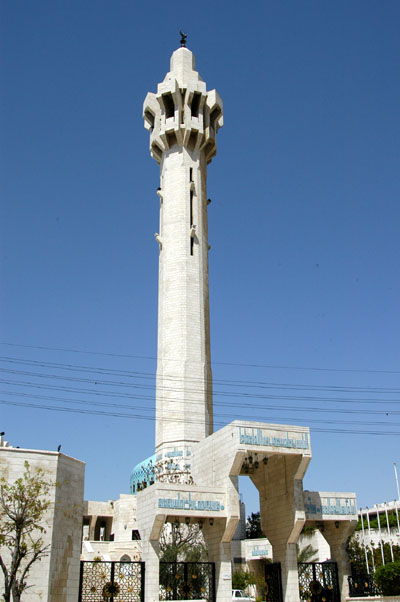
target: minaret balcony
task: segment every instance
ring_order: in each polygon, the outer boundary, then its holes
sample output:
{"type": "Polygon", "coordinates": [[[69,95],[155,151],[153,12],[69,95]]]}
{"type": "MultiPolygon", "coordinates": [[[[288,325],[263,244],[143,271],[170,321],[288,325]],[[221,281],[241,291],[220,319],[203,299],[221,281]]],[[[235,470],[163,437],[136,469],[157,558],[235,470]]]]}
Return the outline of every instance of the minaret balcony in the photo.
{"type": "Polygon", "coordinates": [[[164,153],[176,146],[185,148],[190,152],[203,152],[208,164],[216,153],[216,133],[223,124],[223,114],[222,101],[215,89],[208,92],[205,83],[194,69],[194,58],[188,50],[181,48],[174,53],[171,62],[171,70],[167,75],[163,82],[158,85],[156,94],[151,93],[147,94],[143,108],[143,114],[146,128],[150,133],[150,144],[151,154],[160,164],[164,153]]]}

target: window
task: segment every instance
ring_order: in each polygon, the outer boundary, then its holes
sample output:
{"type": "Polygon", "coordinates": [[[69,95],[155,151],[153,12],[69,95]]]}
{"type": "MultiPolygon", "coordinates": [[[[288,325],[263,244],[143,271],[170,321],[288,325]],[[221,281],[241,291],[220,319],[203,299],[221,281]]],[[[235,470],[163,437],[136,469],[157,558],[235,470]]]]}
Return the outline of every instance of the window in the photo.
{"type": "Polygon", "coordinates": [[[198,117],[199,115],[199,109],[200,105],[201,95],[199,92],[195,92],[192,99],[191,106],[191,113],[192,117],[198,117]]]}
{"type": "Polygon", "coordinates": [[[176,136],[174,132],[168,132],[166,135],[169,148],[171,148],[175,145],[177,144],[177,140],[176,136]]]}
{"type": "Polygon", "coordinates": [[[171,93],[167,93],[162,95],[163,102],[165,110],[165,113],[166,119],[173,117],[174,117],[174,112],[175,108],[174,105],[174,101],[171,93]]]}

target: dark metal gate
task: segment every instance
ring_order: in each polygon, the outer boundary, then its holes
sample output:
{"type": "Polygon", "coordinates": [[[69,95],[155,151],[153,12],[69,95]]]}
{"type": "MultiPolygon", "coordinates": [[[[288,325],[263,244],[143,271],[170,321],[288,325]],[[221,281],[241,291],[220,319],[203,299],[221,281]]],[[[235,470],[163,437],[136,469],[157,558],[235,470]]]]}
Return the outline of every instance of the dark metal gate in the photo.
{"type": "Polygon", "coordinates": [[[350,597],[358,597],[379,596],[380,592],[379,589],[376,585],[372,575],[361,573],[354,573],[350,576],[348,576],[349,590],[350,597]]]}
{"type": "Polygon", "coordinates": [[[270,563],[265,565],[265,577],[266,587],[265,598],[266,602],[283,602],[282,590],[281,571],[281,564],[278,562],[274,563],[270,563]]]}
{"type": "Polygon", "coordinates": [[[215,602],[215,564],[211,562],[160,562],[160,571],[159,575],[160,591],[159,597],[160,601],[179,600],[196,600],[203,599],[209,602],[215,602]]]}
{"type": "Polygon", "coordinates": [[[143,562],[114,562],[92,561],[81,561],[80,572],[79,602],[144,602],[144,573],[145,567],[143,562]]]}
{"type": "Polygon", "coordinates": [[[337,565],[335,562],[325,562],[321,563],[300,563],[298,566],[299,579],[300,599],[305,602],[340,602],[340,594],[337,565]]]}

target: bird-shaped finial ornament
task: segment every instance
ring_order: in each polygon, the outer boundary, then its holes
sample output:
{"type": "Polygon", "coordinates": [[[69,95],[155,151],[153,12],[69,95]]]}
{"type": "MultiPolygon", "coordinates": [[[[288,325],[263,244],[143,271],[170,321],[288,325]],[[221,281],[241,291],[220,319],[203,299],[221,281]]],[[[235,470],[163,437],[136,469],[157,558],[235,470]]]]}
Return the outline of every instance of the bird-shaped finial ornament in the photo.
{"type": "Polygon", "coordinates": [[[180,42],[181,47],[186,47],[187,34],[186,34],[180,30],[181,39],[180,42]]]}

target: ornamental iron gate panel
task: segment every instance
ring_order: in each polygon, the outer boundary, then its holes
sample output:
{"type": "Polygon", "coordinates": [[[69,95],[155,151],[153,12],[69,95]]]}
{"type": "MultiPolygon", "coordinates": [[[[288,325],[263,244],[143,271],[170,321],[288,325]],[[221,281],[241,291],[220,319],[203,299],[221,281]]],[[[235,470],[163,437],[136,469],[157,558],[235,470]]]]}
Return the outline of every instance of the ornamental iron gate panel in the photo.
{"type": "Polygon", "coordinates": [[[379,589],[376,585],[372,575],[365,574],[359,573],[353,573],[352,576],[348,576],[349,590],[350,597],[359,597],[378,596],[380,593],[379,589]]]}
{"type": "Polygon", "coordinates": [[[144,573],[145,567],[143,562],[121,562],[85,561],[81,561],[80,570],[80,579],[79,602],[144,602],[144,573]]]}
{"type": "Polygon", "coordinates": [[[281,575],[281,563],[277,562],[275,563],[270,563],[265,565],[265,577],[266,587],[265,598],[266,602],[283,602],[282,588],[281,575]]]}
{"type": "Polygon", "coordinates": [[[159,575],[160,591],[159,597],[160,601],[179,600],[196,600],[203,599],[209,602],[215,602],[215,564],[211,562],[160,562],[160,571],[159,575]]]}
{"type": "Polygon", "coordinates": [[[300,599],[305,602],[340,602],[340,595],[337,564],[334,562],[325,562],[321,563],[302,563],[298,564],[299,581],[300,599]]]}

